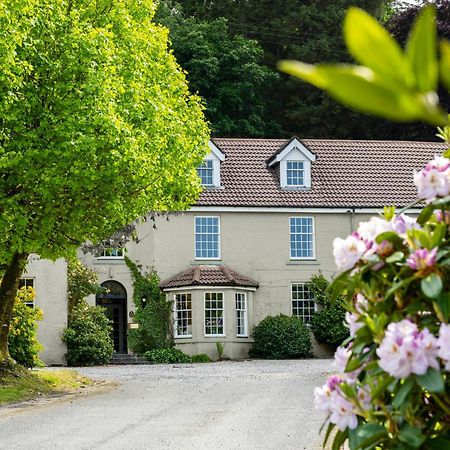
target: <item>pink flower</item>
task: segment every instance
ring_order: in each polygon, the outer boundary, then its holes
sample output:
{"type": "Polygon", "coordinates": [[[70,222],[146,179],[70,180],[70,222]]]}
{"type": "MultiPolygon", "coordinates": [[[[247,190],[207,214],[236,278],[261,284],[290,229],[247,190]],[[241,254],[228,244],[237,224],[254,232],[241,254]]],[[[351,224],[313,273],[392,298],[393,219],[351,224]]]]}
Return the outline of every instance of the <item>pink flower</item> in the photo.
{"type": "Polygon", "coordinates": [[[414,173],[414,182],[418,189],[418,196],[429,201],[435,200],[434,199],[439,196],[445,196],[449,194],[450,190],[450,160],[442,157],[434,157],[436,158],[428,163],[423,170],[414,173]]]}
{"type": "Polygon", "coordinates": [[[359,323],[360,315],[361,314],[353,313],[347,311],[345,315],[345,318],[346,326],[349,330],[351,336],[354,337],[357,331],[364,326],[364,324],[360,322],[359,323]]]}
{"type": "Polygon", "coordinates": [[[335,424],[342,432],[347,428],[351,429],[355,429],[358,424],[355,407],[351,402],[338,393],[333,396],[333,403],[331,409],[330,422],[335,424]]]}
{"type": "Polygon", "coordinates": [[[399,322],[394,322],[389,324],[386,330],[385,335],[379,347],[376,352],[379,358],[379,365],[384,371],[397,378],[406,378],[412,373],[419,375],[425,374],[429,367],[438,368],[437,355],[438,348],[436,339],[426,328],[419,333],[417,325],[406,319],[399,322]]]}
{"type": "Polygon", "coordinates": [[[448,225],[450,225],[450,212],[446,211],[443,214],[443,212],[439,210],[434,212],[436,219],[439,222],[443,222],[448,225]]]}
{"type": "Polygon", "coordinates": [[[359,368],[351,372],[345,372],[345,369],[350,358],[352,354],[351,349],[343,347],[338,347],[334,354],[334,358],[333,367],[339,372],[340,372],[342,377],[347,381],[351,383],[355,381],[363,369],[359,368]]]}
{"type": "Polygon", "coordinates": [[[437,248],[433,248],[432,250],[424,249],[419,249],[409,256],[406,262],[411,269],[418,271],[420,271],[435,265],[436,261],[437,248]]]}
{"type": "Polygon", "coordinates": [[[416,218],[410,217],[402,213],[394,218],[393,221],[393,225],[394,231],[398,233],[400,235],[405,235],[408,230],[413,229],[419,229],[421,228],[419,224],[417,223],[416,218]]]}
{"type": "Polygon", "coordinates": [[[321,387],[316,387],[314,390],[314,400],[315,408],[328,414],[330,414],[333,401],[333,397],[332,395],[337,389],[342,380],[339,376],[334,375],[329,377],[326,383],[321,387]]]}
{"type": "Polygon", "coordinates": [[[346,271],[347,270],[352,269],[366,251],[366,247],[365,243],[356,237],[352,235],[345,239],[338,238],[334,239],[333,244],[333,253],[338,270],[346,271]]]}
{"type": "Polygon", "coordinates": [[[450,325],[442,323],[439,332],[439,336],[437,341],[438,351],[438,356],[445,361],[445,369],[450,372],[450,325]]]}

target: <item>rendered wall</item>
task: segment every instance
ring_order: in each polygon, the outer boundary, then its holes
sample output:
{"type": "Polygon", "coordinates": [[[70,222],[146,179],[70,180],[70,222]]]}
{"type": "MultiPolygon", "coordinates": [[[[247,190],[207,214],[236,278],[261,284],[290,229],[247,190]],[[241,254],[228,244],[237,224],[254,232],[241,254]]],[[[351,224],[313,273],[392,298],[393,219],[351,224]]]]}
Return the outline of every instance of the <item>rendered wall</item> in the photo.
{"type": "Polygon", "coordinates": [[[62,334],[67,325],[67,263],[63,258],[53,262],[39,258],[31,255],[26,271],[23,276],[29,278],[33,278],[36,294],[35,305],[42,309],[44,318],[38,325],[38,340],[42,344],[43,349],[39,356],[48,365],[65,365],[66,363],[64,356],[67,350],[66,346],[61,339],[62,334]]]}

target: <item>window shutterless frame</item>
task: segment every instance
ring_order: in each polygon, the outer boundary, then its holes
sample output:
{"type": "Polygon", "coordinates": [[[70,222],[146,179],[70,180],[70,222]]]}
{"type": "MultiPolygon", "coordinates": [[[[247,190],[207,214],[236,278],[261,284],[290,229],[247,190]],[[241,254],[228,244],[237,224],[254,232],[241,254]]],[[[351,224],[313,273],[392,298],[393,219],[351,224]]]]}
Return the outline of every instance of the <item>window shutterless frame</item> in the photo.
{"type": "Polygon", "coordinates": [[[192,338],[192,297],[191,293],[187,292],[181,292],[175,294],[174,298],[173,309],[174,333],[174,338],[192,338]]]}
{"type": "Polygon", "coordinates": [[[236,337],[248,337],[248,310],[247,293],[243,292],[235,292],[235,301],[236,323],[236,337]]]}
{"type": "Polygon", "coordinates": [[[309,324],[316,310],[316,304],[314,300],[314,296],[307,286],[307,283],[303,282],[293,282],[290,287],[291,295],[291,307],[292,315],[301,319],[305,324],[309,324]]]}
{"type": "MultiPolygon", "coordinates": [[[[30,277],[24,277],[19,280],[19,289],[23,287],[27,287],[26,288],[30,287],[34,289],[35,289],[35,279],[30,277]]],[[[29,301],[25,302],[26,305],[32,308],[36,307],[35,306],[35,298],[31,301],[29,301]]]]}
{"type": "Polygon", "coordinates": [[[204,337],[226,337],[225,318],[224,292],[204,292],[204,337]]]}
{"type": "Polygon", "coordinates": [[[315,237],[315,224],[314,217],[310,216],[294,216],[289,218],[289,254],[290,260],[316,260],[315,237]],[[311,236],[311,242],[309,245],[308,240],[305,236],[311,236]],[[302,243],[306,246],[306,250],[302,248],[302,243]],[[309,230],[309,232],[305,232],[304,230],[309,230]],[[303,255],[299,255],[299,253],[304,253],[303,255]]]}
{"type": "Polygon", "coordinates": [[[221,238],[220,240],[221,231],[220,216],[194,216],[194,254],[195,260],[221,260],[221,238]],[[209,243],[215,240],[208,236],[217,235],[217,256],[207,256],[209,243]],[[217,232],[209,232],[208,229],[209,225],[204,223],[206,219],[213,219],[213,221],[217,221],[217,232]],[[206,225],[206,232],[203,230],[206,225]],[[208,239],[212,239],[210,242],[208,239]]]}

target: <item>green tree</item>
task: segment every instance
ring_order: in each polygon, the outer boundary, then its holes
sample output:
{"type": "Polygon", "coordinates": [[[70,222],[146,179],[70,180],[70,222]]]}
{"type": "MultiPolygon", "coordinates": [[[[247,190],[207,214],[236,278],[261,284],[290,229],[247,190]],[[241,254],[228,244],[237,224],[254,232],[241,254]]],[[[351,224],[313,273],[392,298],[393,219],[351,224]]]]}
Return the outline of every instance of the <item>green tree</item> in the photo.
{"type": "Polygon", "coordinates": [[[4,270],[0,291],[0,367],[14,366],[7,348],[7,336],[18,282],[30,253],[37,253],[46,259],[70,255],[84,241],[98,242],[150,210],[184,209],[195,200],[200,188],[195,169],[207,151],[208,132],[199,98],[189,94],[185,77],[167,46],[167,30],[153,22],[154,6],[152,0],[32,0],[25,2],[6,0],[0,4],[0,261],[4,270]]]}
{"type": "Polygon", "coordinates": [[[167,0],[160,3],[156,19],[170,29],[170,38],[177,61],[186,71],[191,91],[196,92],[206,100],[206,116],[211,124],[212,133],[217,136],[234,136],[257,137],[270,135],[279,131],[275,122],[268,117],[266,94],[279,77],[277,73],[262,64],[263,50],[256,41],[231,32],[226,19],[222,17],[208,21],[185,16],[180,5],[167,0]]]}
{"type": "MultiPolygon", "coordinates": [[[[348,7],[354,5],[381,16],[383,12],[383,7],[391,2],[382,0],[226,0],[219,2],[211,0],[187,0],[182,3],[185,13],[200,20],[213,20],[219,17],[227,17],[229,27],[234,33],[256,40],[264,50],[264,63],[273,71],[280,59],[297,59],[311,63],[324,62],[351,61],[343,43],[341,24],[348,7]]],[[[334,138],[371,138],[371,120],[342,106],[321,92],[283,75],[265,91],[267,115],[281,127],[284,136],[298,135],[303,137],[334,138]]]]}

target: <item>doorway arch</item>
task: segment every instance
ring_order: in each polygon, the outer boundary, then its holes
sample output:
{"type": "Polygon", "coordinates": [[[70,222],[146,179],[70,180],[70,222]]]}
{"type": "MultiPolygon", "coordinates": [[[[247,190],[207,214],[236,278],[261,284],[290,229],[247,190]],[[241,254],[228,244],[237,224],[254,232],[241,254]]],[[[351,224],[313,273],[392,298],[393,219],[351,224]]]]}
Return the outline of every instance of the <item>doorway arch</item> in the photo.
{"type": "Polygon", "coordinates": [[[97,294],[96,299],[96,305],[104,308],[105,314],[112,322],[113,329],[112,334],[115,353],[123,354],[127,354],[127,293],[125,288],[120,282],[113,280],[108,280],[101,284],[102,287],[106,289],[105,293],[97,294]]]}

